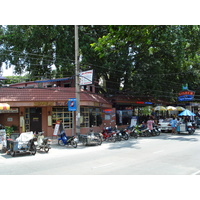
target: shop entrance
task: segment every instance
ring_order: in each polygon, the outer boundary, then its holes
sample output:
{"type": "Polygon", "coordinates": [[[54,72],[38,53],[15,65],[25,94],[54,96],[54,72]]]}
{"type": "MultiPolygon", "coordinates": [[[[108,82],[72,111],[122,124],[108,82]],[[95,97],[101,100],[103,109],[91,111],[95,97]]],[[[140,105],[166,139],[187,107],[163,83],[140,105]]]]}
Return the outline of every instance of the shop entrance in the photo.
{"type": "Polygon", "coordinates": [[[33,107],[35,108],[30,108],[30,130],[37,133],[41,131],[42,131],[42,109],[37,107],[33,107]]]}

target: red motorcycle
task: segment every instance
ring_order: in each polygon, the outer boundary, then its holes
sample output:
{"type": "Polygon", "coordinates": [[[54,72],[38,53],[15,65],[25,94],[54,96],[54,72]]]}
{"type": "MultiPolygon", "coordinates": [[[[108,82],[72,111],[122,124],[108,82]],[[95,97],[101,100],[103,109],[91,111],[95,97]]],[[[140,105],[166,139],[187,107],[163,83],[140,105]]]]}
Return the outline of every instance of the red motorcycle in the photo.
{"type": "Polygon", "coordinates": [[[116,142],[116,132],[111,129],[113,128],[109,127],[105,127],[102,132],[103,140],[104,141],[109,141],[116,142]]]}

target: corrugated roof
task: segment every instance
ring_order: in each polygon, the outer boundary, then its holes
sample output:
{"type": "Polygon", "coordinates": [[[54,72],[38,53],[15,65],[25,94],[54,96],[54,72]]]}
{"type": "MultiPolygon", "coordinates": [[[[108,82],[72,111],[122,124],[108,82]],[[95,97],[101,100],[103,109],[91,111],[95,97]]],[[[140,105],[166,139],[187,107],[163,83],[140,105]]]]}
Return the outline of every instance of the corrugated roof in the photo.
{"type": "MultiPolygon", "coordinates": [[[[69,99],[70,98],[75,98],[75,89],[74,87],[68,88],[21,88],[10,87],[6,87],[8,88],[0,88],[0,102],[13,102],[13,101],[17,102],[44,101],[65,101],[69,99]]],[[[84,91],[80,93],[80,100],[83,101],[90,101],[109,104],[109,102],[103,97],[97,94],[93,94],[93,93],[86,91],[84,91]]]]}

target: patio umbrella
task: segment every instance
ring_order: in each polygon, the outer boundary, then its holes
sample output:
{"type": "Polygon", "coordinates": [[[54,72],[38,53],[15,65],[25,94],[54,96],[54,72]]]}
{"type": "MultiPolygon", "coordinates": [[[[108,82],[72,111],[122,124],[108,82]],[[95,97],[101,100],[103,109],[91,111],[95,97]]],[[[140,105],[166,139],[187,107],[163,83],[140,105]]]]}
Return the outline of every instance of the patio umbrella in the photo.
{"type": "Polygon", "coordinates": [[[153,109],[156,111],[166,111],[167,109],[163,106],[157,106],[153,109]]]}
{"type": "Polygon", "coordinates": [[[186,109],[180,106],[178,106],[176,107],[177,111],[184,111],[186,109]]]}
{"type": "Polygon", "coordinates": [[[187,109],[185,110],[178,115],[180,116],[194,116],[196,115],[189,110],[187,109]]]}
{"type": "Polygon", "coordinates": [[[10,105],[6,103],[0,103],[0,110],[10,110],[10,105]]]}
{"type": "Polygon", "coordinates": [[[0,75],[0,80],[6,80],[6,78],[1,76],[0,75]]]}
{"type": "Polygon", "coordinates": [[[172,111],[177,110],[176,107],[172,106],[168,106],[165,108],[169,111],[172,111]]]}

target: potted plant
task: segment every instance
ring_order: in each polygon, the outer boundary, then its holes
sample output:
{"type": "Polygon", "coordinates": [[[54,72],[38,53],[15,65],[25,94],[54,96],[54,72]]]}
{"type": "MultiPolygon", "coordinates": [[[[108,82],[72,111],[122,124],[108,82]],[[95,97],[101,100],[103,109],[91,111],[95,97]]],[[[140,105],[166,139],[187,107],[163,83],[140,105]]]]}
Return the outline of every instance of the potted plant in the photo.
{"type": "Polygon", "coordinates": [[[14,131],[13,127],[5,126],[6,134],[7,138],[10,138],[11,135],[14,131]]]}

